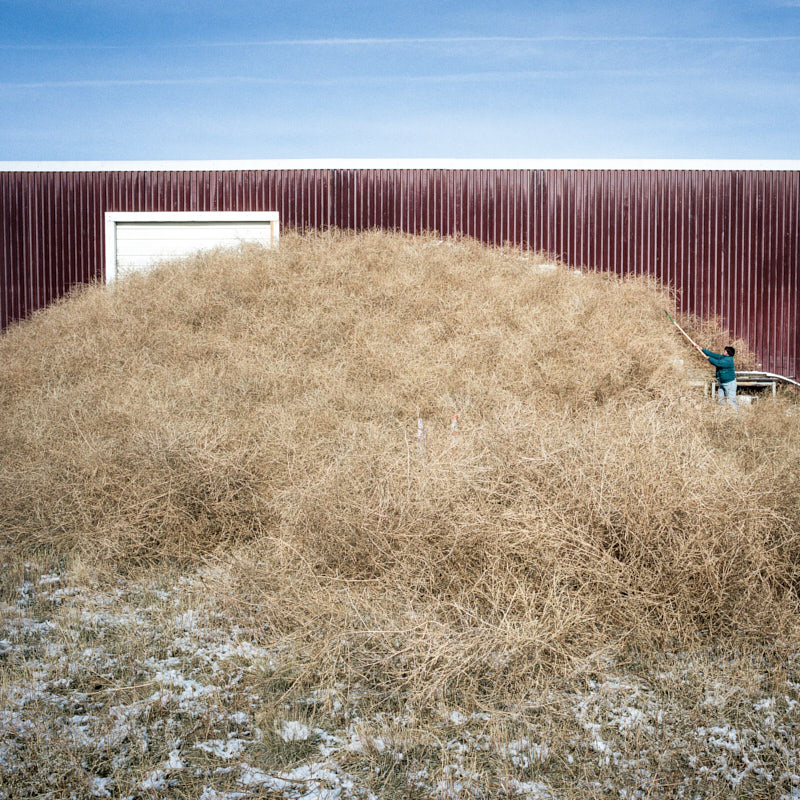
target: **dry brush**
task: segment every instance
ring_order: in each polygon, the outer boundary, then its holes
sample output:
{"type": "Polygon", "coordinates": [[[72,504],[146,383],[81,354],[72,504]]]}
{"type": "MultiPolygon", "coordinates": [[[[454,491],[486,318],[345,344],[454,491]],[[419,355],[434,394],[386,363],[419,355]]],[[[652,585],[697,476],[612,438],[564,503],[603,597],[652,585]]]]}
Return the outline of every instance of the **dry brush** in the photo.
{"type": "Polygon", "coordinates": [[[648,646],[723,636],[741,642],[794,631],[800,582],[800,419],[778,402],[735,416],[691,397],[685,380],[695,360],[663,313],[672,301],[667,291],[646,280],[536,268],[536,260],[516,251],[487,249],[473,242],[382,234],[285,235],[277,251],[217,252],[128,279],[111,289],[92,287],[5,334],[0,341],[0,521],[4,537],[22,547],[55,546],[129,570],[166,559],[206,565],[210,583],[272,640],[288,641],[316,676],[368,681],[377,686],[496,690],[527,683],[537,671],[623,645],[648,646]],[[417,440],[418,417],[426,434],[417,440]]]}

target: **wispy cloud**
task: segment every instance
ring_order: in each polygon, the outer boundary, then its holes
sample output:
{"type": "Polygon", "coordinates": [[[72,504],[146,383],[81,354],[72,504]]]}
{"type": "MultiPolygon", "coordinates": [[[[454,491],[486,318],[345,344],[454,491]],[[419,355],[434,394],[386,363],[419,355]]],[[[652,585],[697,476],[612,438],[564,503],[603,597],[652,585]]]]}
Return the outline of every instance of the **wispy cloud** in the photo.
{"type": "MultiPolygon", "coordinates": [[[[24,90],[47,89],[182,86],[232,86],[236,85],[317,86],[376,85],[426,83],[480,83],[543,79],[568,79],[590,75],[595,76],[633,78],[677,78],[712,76],[717,74],[708,70],[688,69],[605,69],[588,68],[581,69],[498,71],[468,72],[419,75],[364,75],[303,79],[236,75],[232,76],[200,76],[181,78],[138,78],[116,79],[52,80],[21,82],[0,82],[0,90],[24,90]]],[[[797,76],[794,71],[771,71],[768,77],[794,83],[797,76]]]]}
{"type": "MultiPolygon", "coordinates": [[[[721,43],[741,44],[745,43],[760,44],[800,41],[800,36],[789,35],[773,36],[630,36],[608,35],[543,35],[539,36],[497,36],[345,38],[285,39],[190,42],[112,44],[76,43],[0,43],[0,49],[11,50],[107,50],[153,48],[234,48],[257,47],[319,47],[396,46],[462,44],[508,44],[573,42],[578,43],[660,43],[679,43],[694,44],[721,43]]],[[[800,7],[800,0],[786,0],[785,4],[800,7]]]]}
{"type": "Polygon", "coordinates": [[[230,47],[255,46],[326,46],[393,45],[483,43],[529,43],[552,42],[678,42],[697,43],[720,42],[742,43],[751,42],[800,41],[800,36],[770,36],[764,37],[718,36],[691,37],[669,36],[569,35],[544,35],[542,36],[473,36],[451,37],[339,38],[303,39],[286,39],[220,42],[209,42],[186,46],[230,47]]]}
{"type": "Polygon", "coordinates": [[[224,85],[249,83],[276,84],[284,84],[293,82],[287,80],[238,76],[221,77],[217,76],[204,77],[152,79],[144,78],[118,79],[52,80],[29,82],[0,82],[0,89],[38,89],[61,88],[94,88],[134,86],[176,86],[209,85],[217,84],[224,85]]]}

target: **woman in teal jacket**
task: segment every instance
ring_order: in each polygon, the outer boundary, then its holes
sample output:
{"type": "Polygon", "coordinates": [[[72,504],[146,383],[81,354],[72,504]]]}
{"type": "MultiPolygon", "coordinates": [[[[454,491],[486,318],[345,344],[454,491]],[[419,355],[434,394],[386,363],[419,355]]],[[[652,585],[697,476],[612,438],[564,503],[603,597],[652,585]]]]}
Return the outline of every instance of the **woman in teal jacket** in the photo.
{"type": "Polygon", "coordinates": [[[728,403],[734,410],[738,410],[738,402],[736,396],[737,387],[734,361],[735,349],[731,346],[724,347],[725,354],[719,354],[698,346],[698,350],[716,369],[716,379],[719,386],[719,403],[724,403],[726,399],[728,403]]]}

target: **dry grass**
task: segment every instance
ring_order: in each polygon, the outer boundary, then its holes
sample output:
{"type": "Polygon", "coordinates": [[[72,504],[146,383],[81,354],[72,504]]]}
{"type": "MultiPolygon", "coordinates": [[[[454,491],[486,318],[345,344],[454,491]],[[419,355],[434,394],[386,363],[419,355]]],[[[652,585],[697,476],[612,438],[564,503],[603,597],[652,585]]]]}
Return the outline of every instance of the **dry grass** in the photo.
{"type": "Polygon", "coordinates": [[[795,631],[800,575],[800,422],[778,402],[735,416],[686,396],[686,371],[697,363],[662,313],[672,300],[653,283],[538,269],[515,253],[431,238],[335,233],[283,237],[279,252],[215,253],[65,301],[0,339],[0,529],[18,547],[54,546],[130,570],[165,559],[208,564],[208,585],[271,644],[290,643],[301,666],[296,682],[360,681],[389,697],[404,689],[432,696],[513,696],[554,667],[623,648],[709,640],[758,641],[795,631]],[[425,441],[416,440],[418,416],[425,422],[425,441]],[[458,413],[459,433],[449,431],[453,413],[458,413]]]}
{"type": "Polygon", "coordinates": [[[800,781],[797,710],[800,705],[800,652],[774,651],[759,657],[710,648],[688,652],[629,652],[626,660],[587,664],[570,676],[553,675],[537,689],[508,702],[482,707],[405,693],[388,701],[366,686],[298,681],[306,666],[289,648],[258,648],[217,597],[203,590],[203,571],[189,575],[162,565],[150,575],[122,578],[86,562],[43,553],[21,565],[17,552],[0,551],[0,612],[0,798],[175,798],[179,800],[238,800],[249,797],[295,800],[465,800],[483,797],[523,800],[596,800],[600,798],[792,798],[800,781]]]}

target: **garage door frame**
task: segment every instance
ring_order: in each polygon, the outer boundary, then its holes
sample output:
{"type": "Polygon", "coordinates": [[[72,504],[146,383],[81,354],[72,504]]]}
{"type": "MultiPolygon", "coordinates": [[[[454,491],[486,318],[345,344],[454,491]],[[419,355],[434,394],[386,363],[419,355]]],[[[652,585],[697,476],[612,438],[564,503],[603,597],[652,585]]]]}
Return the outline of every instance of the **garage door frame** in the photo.
{"type": "MultiPolygon", "coordinates": [[[[270,223],[270,246],[278,245],[279,234],[279,213],[275,211],[184,211],[182,212],[105,212],[105,282],[111,284],[117,277],[117,224],[122,223],[163,223],[167,224],[184,223],[188,225],[195,223],[224,222],[228,223],[245,222],[255,222],[270,223]]],[[[171,255],[164,258],[173,258],[177,256],[171,255]]]]}

